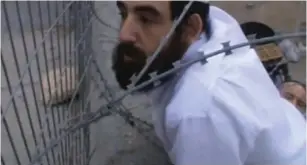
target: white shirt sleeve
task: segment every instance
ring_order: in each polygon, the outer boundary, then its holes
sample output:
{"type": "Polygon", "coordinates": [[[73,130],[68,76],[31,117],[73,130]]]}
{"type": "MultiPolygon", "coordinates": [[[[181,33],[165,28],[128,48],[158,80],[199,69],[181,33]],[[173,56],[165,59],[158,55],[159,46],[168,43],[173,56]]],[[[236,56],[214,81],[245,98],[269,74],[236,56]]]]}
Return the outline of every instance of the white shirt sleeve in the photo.
{"type": "Polygon", "coordinates": [[[206,117],[196,118],[193,117],[182,120],[178,126],[176,131],[172,148],[169,153],[170,158],[175,165],[241,165],[243,157],[247,155],[247,147],[243,145],[239,136],[236,131],[232,126],[232,125],[224,121],[213,121],[211,117],[207,116],[206,117]]]}

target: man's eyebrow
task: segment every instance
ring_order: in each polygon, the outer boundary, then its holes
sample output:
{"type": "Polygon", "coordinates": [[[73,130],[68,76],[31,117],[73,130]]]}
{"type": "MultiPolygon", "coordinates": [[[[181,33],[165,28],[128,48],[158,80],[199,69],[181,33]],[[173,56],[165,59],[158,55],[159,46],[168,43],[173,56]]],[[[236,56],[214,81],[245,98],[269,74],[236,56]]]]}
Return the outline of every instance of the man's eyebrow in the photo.
{"type": "Polygon", "coordinates": [[[160,13],[155,7],[151,6],[146,6],[142,5],[144,6],[137,6],[134,8],[135,12],[144,12],[152,14],[154,16],[158,16],[162,15],[160,13]]]}
{"type": "Polygon", "coordinates": [[[126,8],[124,3],[121,1],[117,1],[116,3],[118,8],[121,9],[126,8]]]}

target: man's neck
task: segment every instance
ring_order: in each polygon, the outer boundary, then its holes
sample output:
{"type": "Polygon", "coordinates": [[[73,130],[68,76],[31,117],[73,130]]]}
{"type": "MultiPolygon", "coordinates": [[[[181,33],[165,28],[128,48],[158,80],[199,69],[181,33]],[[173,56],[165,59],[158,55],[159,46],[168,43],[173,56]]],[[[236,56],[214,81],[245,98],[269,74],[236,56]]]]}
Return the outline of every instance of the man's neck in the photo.
{"type": "Polygon", "coordinates": [[[207,38],[205,34],[206,33],[202,33],[198,39],[199,40],[196,40],[192,43],[190,45],[187,50],[184,54],[182,59],[181,60],[182,63],[184,63],[192,60],[196,58],[197,58],[197,56],[199,48],[207,42],[207,38]]]}

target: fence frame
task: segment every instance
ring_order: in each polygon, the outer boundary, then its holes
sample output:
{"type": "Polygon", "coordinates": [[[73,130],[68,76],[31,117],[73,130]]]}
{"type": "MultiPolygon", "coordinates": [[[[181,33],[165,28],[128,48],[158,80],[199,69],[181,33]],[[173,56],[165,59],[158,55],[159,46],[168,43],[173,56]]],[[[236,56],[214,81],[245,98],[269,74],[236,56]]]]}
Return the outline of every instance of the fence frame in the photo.
{"type": "Polygon", "coordinates": [[[91,45],[92,31],[92,14],[91,9],[93,2],[68,1],[26,2],[8,2],[2,1],[1,6],[4,19],[2,19],[2,29],[8,32],[8,41],[2,41],[11,47],[5,49],[2,45],[1,54],[1,64],[6,82],[6,87],[2,86],[2,90],[8,89],[9,97],[8,102],[2,102],[1,111],[1,119],[5,129],[1,132],[7,135],[7,143],[11,147],[4,150],[1,155],[1,160],[2,164],[49,164],[47,165],[57,164],[61,165],[68,164],[89,164],[90,158],[90,137],[89,126],[68,135],[56,144],[56,148],[48,148],[48,146],[54,144],[52,139],[62,137],[65,133],[62,129],[74,118],[90,111],[90,104],[86,103],[91,85],[90,76],[90,66],[92,59],[93,53],[91,45]],[[52,94],[52,87],[56,89],[54,93],[57,103],[46,102],[46,93],[52,94]],[[66,91],[67,93],[68,86],[75,89],[70,94],[68,100],[62,100],[66,91]],[[11,68],[16,69],[17,73],[17,85],[12,85],[12,78],[15,78],[11,68]],[[27,119],[29,123],[25,123],[23,115],[19,115],[24,109],[20,107],[24,104],[27,115],[27,119]],[[10,51],[12,53],[15,65],[13,66],[7,65],[10,51]],[[11,112],[15,112],[13,117],[17,118],[17,124],[14,128],[19,131],[12,131],[12,121],[16,120],[12,118],[11,112]],[[22,92],[22,99],[21,103],[18,102],[18,91],[22,92]],[[43,79],[46,79],[48,89],[44,89],[43,79]],[[30,81],[30,88],[24,81],[29,77],[30,81]],[[28,124],[31,128],[30,134],[26,134],[28,124]],[[15,140],[21,133],[22,137],[22,141],[15,140]],[[34,80],[35,76],[37,70],[38,80],[34,80]],[[44,71],[51,74],[42,76],[44,71]],[[18,50],[19,46],[23,48],[23,51],[18,50]],[[41,93],[41,103],[38,97],[41,93]],[[32,99],[35,106],[32,108],[32,99]],[[23,40],[20,46],[19,40],[23,40]],[[36,81],[40,88],[36,87],[36,81]],[[32,109],[37,109],[34,113],[32,109]],[[7,156],[12,154],[12,158],[7,156]],[[42,155],[38,158],[37,159],[37,155],[42,155]],[[17,23],[16,27],[13,23],[17,23]],[[25,56],[26,60],[22,60],[25,56]]]}

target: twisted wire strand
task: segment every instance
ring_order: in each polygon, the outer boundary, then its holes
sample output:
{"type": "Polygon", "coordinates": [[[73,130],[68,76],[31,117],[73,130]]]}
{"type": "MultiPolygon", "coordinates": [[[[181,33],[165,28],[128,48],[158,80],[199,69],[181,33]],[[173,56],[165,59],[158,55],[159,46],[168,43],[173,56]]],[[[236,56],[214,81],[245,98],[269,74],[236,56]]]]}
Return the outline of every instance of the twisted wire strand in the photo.
{"type": "Polygon", "coordinates": [[[66,134],[61,135],[59,138],[51,140],[50,145],[46,147],[45,151],[44,151],[33,157],[32,162],[29,164],[32,165],[39,161],[47,152],[59,144],[65,137],[79,129],[97,121],[103,117],[104,115],[105,117],[106,110],[109,111],[117,111],[111,108],[118,103],[124,98],[128,95],[139,90],[140,89],[164,77],[176,72],[193,64],[197,62],[205,60],[210,57],[235,49],[251,45],[263,43],[270,41],[283,40],[281,39],[289,38],[302,37],[306,37],[306,33],[304,32],[299,32],[297,33],[292,33],[276,36],[263,38],[261,39],[255,39],[248,42],[243,43],[223,48],[214,52],[208,54],[202,57],[192,60],[159,75],[135,87],[130,89],[127,91],[121,96],[105,105],[102,105],[97,111],[88,113],[87,116],[88,116],[86,120],[81,121],[74,126],[67,129],[66,130],[66,134]]]}
{"type": "MultiPolygon", "coordinates": [[[[97,114],[97,119],[93,118],[93,122],[99,119],[99,115],[104,109],[108,109],[119,102],[124,98],[129,95],[143,88],[152,83],[173,73],[189,66],[197,62],[206,60],[206,59],[225,52],[231,51],[231,50],[251,45],[264,43],[269,41],[273,41],[280,40],[287,38],[303,37],[307,37],[305,32],[299,32],[297,33],[293,33],[276,36],[263,38],[261,39],[255,39],[248,42],[243,43],[234,45],[233,46],[225,47],[221,49],[198,58],[185,63],[161,74],[154,77],[150,80],[146,81],[139,85],[135,87],[130,89],[121,96],[106,105],[101,106],[94,114],[96,116],[97,114]]],[[[90,124],[85,121],[83,122],[85,123],[81,123],[73,128],[71,129],[76,129],[84,124],[90,124]]]]}

